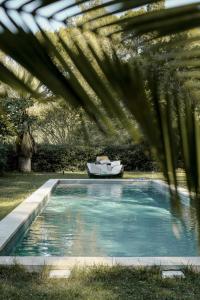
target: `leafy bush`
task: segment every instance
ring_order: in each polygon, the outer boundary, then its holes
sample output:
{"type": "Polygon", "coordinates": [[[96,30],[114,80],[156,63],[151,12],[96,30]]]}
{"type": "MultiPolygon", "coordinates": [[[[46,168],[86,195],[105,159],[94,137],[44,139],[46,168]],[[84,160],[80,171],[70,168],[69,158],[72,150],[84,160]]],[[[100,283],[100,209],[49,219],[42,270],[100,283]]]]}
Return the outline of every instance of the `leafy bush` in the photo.
{"type": "Polygon", "coordinates": [[[7,148],[4,144],[0,144],[0,172],[1,174],[4,170],[5,171],[7,164],[7,148]]]}
{"type": "Polygon", "coordinates": [[[54,172],[64,170],[74,171],[75,170],[85,170],[87,161],[94,159],[96,154],[98,154],[98,151],[93,151],[97,149],[86,147],[79,147],[60,145],[39,145],[37,151],[37,153],[33,155],[32,162],[32,167],[34,171],[52,171],[54,172]]]}
{"type": "Polygon", "coordinates": [[[121,160],[121,161],[124,166],[126,171],[136,171],[134,170],[143,171],[150,171],[154,170],[155,166],[155,164],[152,160],[151,158],[150,151],[148,148],[145,144],[138,144],[140,145],[135,145],[115,146],[114,147],[110,146],[105,148],[104,151],[109,157],[112,160],[121,160]]]}
{"type": "MultiPolygon", "coordinates": [[[[151,171],[155,169],[155,163],[152,161],[148,147],[144,144],[137,145],[109,146],[100,146],[94,147],[59,145],[54,145],[47,144],[43,145],[37,145],[37,152],[33,155],[32,160],[32,170],[39,172],[55,172],[64,170],[73,171],[78,170],[82,171],[86,169],[86,163],[89,161],[95,161],[97,155],[106,155],[112,160],[120,160],[125,167],[125,171],[132,171],[136,170],[143,171],[151,171]]],[[[4,145],[0,144],[0,170],[12,171],[17,169],[17,156],[15,151],[12,145],[4,145]]]]}
{"type": "Polygon", "coordinates": [[[125,167],[125,170],[130,171],[136,170],[145,171],[150,171],[154,169],[154,163],[151,158],[149,150],[145,144],[138,145],[113,146],[105,147],[87,147],[81,146],[77,147],[64,145],[38,145],[37,153],[33,155],[32,162],[32,167],[34,171],[52,171],[54,172],[64,170],[74,171],[75,170],[86,170],[86,163],[89,161],[94,161],[98,155],[107,155],[112,160],[121,160],[125,167]]]}
{"type": "Polygon", "coordinates": [[[4,171],[12,171],[17,169],[17,156],[15,152],[15,150],[13,146],[9,144],[0,144],[0,173],[2,173],[4,171]]]}

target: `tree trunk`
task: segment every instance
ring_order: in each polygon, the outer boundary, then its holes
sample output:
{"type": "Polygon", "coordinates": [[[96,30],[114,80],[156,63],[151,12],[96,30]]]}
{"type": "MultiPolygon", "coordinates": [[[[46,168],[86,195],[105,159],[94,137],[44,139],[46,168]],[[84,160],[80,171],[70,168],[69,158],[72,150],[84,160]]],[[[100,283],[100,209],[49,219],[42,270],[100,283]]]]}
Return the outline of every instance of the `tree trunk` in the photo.
{"type": "Polygon", "coordinates": [[[23,157],[19,157],[18,162],[19,171],[22,172],[28,173],[31,172],[31,158],[23,157]]]}

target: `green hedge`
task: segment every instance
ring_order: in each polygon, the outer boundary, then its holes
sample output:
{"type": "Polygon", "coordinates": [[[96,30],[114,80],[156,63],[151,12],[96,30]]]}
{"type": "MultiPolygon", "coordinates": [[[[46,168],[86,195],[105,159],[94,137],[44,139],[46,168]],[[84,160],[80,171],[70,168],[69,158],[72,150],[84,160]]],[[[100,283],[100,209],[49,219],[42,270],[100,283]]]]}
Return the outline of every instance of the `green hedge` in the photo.
{"type": "MultiPolygon", "coordinates": [[[[94,161],[98,155],[107,155],[112,160],[121,160],[125,167],[125,171],[133,171],[137,170],[142,171],[151,171],[155,169],[155,163],[152,161],[148,147],[144,144],[137,145],[133,145],[97,147],[89,147],[81,146],[79,147],[63,145],[51,145],[37,145],[37,153],[33,155],[32,160],[32,170],[39,172],[53,172],[65,170],[71,171],[80,170],[86,170],[86,163],[89,161],[94,161]]],[[[17,169],[17,159],[16,154],[14,148],[10,145],[0,145],[0,157],[2,158],[0,161],[0,169],[11,171],[17,169]]]]}
{"type": "Polygon", "coordinates": [[[18,162],[17,156],[14,145],[8,144],[1,144],[0,142],[0,173],[2,173],[4,171],[10,171],[17,170],[18,162]]]}
{"type": "Polygon", "coordinates": [[[98,155],[107,155],[112,160],[121,160],[125,167],[125,170],[130,171],[138,170],[143,171],[150,171],[154,169],[154,164],[151,159],[149,151],[147,147],[143,144],[139,145],[116,146],[104,147],[76,147],[61,145],[42,145],[38,146],[37,153],[33,156],[32,161],[32,167],[34,171],[56,171],[67,170],[71,171],[78,170],[86,170],[86,163],[89,161],[94,161],[98,155]]]}
{"type": "Polygon", "coordinates": [[[0,145],[0,173],[6,170],[7,166],[7,156],[8,158],[7,147],[5,145],[1,144],[0,145]]]}

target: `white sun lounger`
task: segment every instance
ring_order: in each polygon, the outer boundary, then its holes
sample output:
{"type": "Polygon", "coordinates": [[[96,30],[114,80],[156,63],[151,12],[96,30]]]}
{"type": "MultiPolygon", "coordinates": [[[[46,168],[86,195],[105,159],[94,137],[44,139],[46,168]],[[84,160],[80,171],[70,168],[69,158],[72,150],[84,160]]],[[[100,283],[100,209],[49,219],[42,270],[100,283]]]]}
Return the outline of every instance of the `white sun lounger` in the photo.
{"type": "Polygon", "coordinates": [[[92,163],[87,163],[87,169],[89,177],[100,177],[98,178],[107,177],[122,177],[123,175],[124,168],[120,161],[111,161],[106,157],[97,157],[97,158],[96,162],[92,163]]]}

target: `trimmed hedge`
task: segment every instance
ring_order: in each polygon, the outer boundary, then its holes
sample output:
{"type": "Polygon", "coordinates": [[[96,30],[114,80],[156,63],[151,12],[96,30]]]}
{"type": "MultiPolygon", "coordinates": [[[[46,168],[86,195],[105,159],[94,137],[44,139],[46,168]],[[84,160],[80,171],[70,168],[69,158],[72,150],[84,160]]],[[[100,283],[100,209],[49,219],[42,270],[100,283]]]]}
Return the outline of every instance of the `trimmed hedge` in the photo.
{"type": "Polygon", "coordinates": [[[0,145],[0,173],[4,171],[5,169],[6,171],[7,163],[7,156],[8,158],[7,147],[5,145],[1,144],[0,145]]]}
{"type": "Polygon", "coordinates": [[[139,145],[133,145],[102,147],[76,147],[61,145],[39,145],[36,153],[32,159],[32,167],[34,171],[53,171],[70,170],[68,171],[80,170],[82,171],[86,169],[86,163],[89,161],[95,161],[97,155],[106,155],[112,160],[121,160],[125,167],[125,170],[130,171],[136,170],[145,171],[150,171],[154,169],[154,164],[151,159],[149,151],[147,147],[143,144],[139,145]]]}
{"type": "MultiPolygon", "coordinates": [[[[151,160],[150,152],[148,148],[145,144],[133,145],[94,147],[59,145],[37,145],[37,153],[33,155],[32,160],[32,170],[39,172],[53,172],[65,170],[72,171],[79,170],[81,171],[86,170],[86,163],[89,161],[95,161],[97,155],[106,155],[112,160],[121,160],[122,164],[124,164],[126,171],[133,171],[137,170],[142,171],[153,171],[155,168],[155,163],[151,160]]],[[[4,161],[4,170],[12,171],[17,169],[17,159],[15,151],[12,146],[8,145],[1,145],[0,150],[0,156],[4,153],[5,160],[4,161]]]]}
{"type": "Polygon", "coordinates": [[[18,160],[16,152],[15,146],[11,144],[1,144],[0,142],[0,173],[4,171],[12,171],[17,170],[18,164],[18,160]]]}

